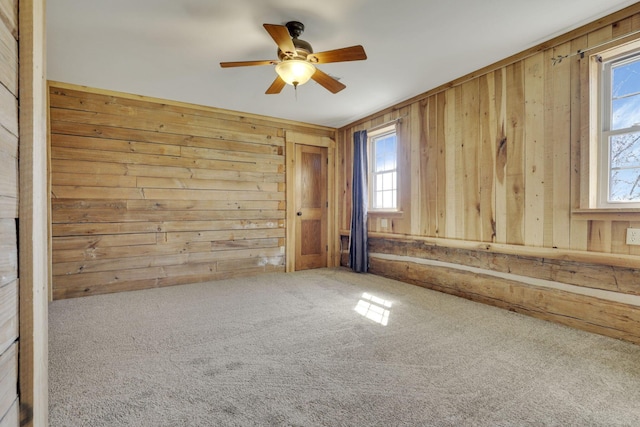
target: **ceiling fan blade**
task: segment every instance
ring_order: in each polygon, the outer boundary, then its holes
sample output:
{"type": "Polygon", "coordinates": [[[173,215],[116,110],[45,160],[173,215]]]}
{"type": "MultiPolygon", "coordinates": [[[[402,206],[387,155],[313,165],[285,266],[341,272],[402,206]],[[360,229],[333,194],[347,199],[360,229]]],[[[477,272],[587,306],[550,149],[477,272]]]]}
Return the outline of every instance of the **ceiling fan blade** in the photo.
{"type": "Polygon", "coordinates": [[[278,75],[271,85],[264,94],[279,94],[282,90],[286,84],[286,82],[279,76],[278,75]]]}
{"type": "Polygon", "coordinates": [[[220,65],[223,68],[236,67],[249,66],[253,66],[270,65],[278,63],[280,61],[270,60],[259,60],[257,61],[247,61],[225,62],[221,62],[220,65]]]}
{"type": "Polygon", "coordinates": [[[262,24],[266,30],[270,35],[278,46],[280,50],[288,56],[291,56],[295,54],[296,50],[291,37],[288,28],[282,25],[266,24],[262,24]]]}
{"type": "Polygon", "coordinates": [[[311,54],[306,58],[313,63],[323,63],[340,62],[362,60],[368,59],[367,58],[364,48],[360,45],[348,47],[334,50],[321,52],[311,54]]]}
{"type": "Polygon", "coordinates": [[[327,74],[316,68],[315,72],[311,78],[319,84],[334,94],[346,88],[346,86],[327,74]]]}

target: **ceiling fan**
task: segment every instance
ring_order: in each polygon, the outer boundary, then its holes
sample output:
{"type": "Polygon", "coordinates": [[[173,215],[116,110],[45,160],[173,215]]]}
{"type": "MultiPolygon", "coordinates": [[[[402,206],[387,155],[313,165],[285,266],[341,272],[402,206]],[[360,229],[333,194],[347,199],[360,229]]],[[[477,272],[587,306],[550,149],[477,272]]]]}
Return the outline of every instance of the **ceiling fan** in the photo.
{"type": "Polygon", "coordinates": [[[287,83],[296,87],[312,79],[334,94],[347,87],[341,82],[318,69],[314,64],[363,60],[367,59],[364,48],[359,45],[333,50],[315,53],[309,43],[298,38],[304,32],[304,25],[297,21],[289,21],[286,25],[262,24],[278,46],[278,60],[267,60],[228,62],[220,62],[222,68],[264,65],[276,65],[275,69],[278,75],[265,94],[279,94],[287,83]]]}

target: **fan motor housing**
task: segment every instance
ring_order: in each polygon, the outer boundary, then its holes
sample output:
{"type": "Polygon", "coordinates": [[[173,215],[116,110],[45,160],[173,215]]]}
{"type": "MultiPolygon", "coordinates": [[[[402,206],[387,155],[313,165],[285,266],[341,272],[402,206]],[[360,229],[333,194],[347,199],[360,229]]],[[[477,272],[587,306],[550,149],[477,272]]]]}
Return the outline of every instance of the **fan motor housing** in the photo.
{"type": "Polygon", "coordinates": [[[292,42],[296,50],[294,57],[288,57],[282,50],[278,49],[277,55],[280,60],[291,59],[301,59],[306,60],[309,54],[313,53],[312,45],[306,41],[298,38],[304,31],[304,24],[298,21],[288,21],[285,25],[288,30],[290,35],[292,38],[292,42]]]}

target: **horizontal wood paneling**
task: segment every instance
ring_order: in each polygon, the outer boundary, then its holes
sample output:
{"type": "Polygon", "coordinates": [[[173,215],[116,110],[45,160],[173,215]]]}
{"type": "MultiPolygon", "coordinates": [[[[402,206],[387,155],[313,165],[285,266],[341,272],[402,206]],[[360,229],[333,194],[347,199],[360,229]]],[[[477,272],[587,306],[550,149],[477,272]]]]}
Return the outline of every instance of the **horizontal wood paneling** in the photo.
{"type": "Polygon", "coordinates": [[[18,407],[18,368],[17,341],[19,332],[18,315],[18,233],[17,226],[19,193],[18,164],[18,46],[17,38],[18,30],[17,0],[0,0],[0,426],[19,426],[18,407]]]}
{"type": "MultiPolygon", "coordinates": [[[[6,417],[8,416],[8,422],[13,416],[11,412],[16,401],[18,396],[17,388],[18,370],[17,343],[13,343],[0,357],[0,413],[6,417]]],[[[8,423],[5,425],[18,425],[8,423]]]]}
{"type": "Polygon", "coordinates": [[[285,207],[284,133],[289,129],[333,137],[333,130],[253,116],[245,117],[234,113],[52,83],[50,87],[52,207],[53,291],[54,299],[218,279],[284,269],[285,207]]]}
{"type": "Polygon", "coordinates": [[[18,280],[14,280],[8,284],[0,287],[0,354],[12,345],[18,337],[18,280]]]}
{"type": "MultiPolygon", "coordinates": [[[[372,234],[420,241],[429,240],[438,246],[459,247],[458,242],[468,247],[501,247],[487,256],[482,249],[472,250],[458,261],[472,265],[482,259],[483,268],[496,272],[523,264],[519,275],[623,293],[637,294],[640,280],[640,248],[625,244],[626,228],[640,226],[640,213],[574,212],[580,205],[581,192],[580,181],[586,164],[581,158],[583,108],[588,99],[584,91],[583,62],[577,52],[640,30],[640,6],[635,5],[627,9],[493,65],[339,129],[338,159],[340,198],[339,227],[344,235],[349,231],[351,214],[352,138],[354,131],[372,128],[389,120],[400,118],[398,164],[400,190],[400,211],[396,213],[369,212],[368,230],[372,234]],[[512,256],[530,256],[526,264],[511,263],[512,256]],[[573,55],[560,62],[553,62],[552,57],[573,55]],[[584,263],[584,259],[594,260],[593,264],[584,263]],[[566,255],[561,261],[558,251],[566,255]]],[[[582,321],[586,322],[597,313],[589,310],[582,321]]]]}

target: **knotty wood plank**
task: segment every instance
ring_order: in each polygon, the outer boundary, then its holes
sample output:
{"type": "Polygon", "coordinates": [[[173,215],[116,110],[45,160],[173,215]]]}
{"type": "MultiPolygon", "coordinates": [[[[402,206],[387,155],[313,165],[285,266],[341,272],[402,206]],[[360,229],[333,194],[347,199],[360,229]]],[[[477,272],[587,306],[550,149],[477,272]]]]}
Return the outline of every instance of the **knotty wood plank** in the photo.
{"type": "Polygon", "coordinates": [[[104,247],[123,246],[156,245],[156,233],[139,233],[137,234],[103,235],[89,236],[57,237],[53,239],[53,248],[54,252],[58,250],[73,249],[91,249],[104,247]]]}
{"type": "Polygon", "coordinates": [[[248,260],[229,260],[219,261],[217,264],[217,268],[219,272],[230,271],[237,271],[243,269],[249,269],[259,267],[263,267],[266,265],[274,266],[275,267],[284,266],[284,255],[279,256],[255,258],[248,260]]]}
{"type": "Polygon", "coordinates": [[[544,98],[544,54],[538,54],[525,60],[524,64],[525,74],[524,90],[525,102],[525,121],[524,125],[525,143],[525,164],[524,168],[525,178],[524,198],[526,208],[524,214],[524,244],[532,246],[544,246],[545,178],[545,164],[544,139],[545,135],[544,98]]]}
{"type": "Polygon", "coordinates": [[[0,19],[14,39],[18,39],[18,4],[17,0],[0,0],[0,19]]]}
{"type": "Polygon", "coordinates": [[[467,240],[481,241],[481,213],[479,173],[480,161],[480,121],[479,110],[480,106],[479,99],[479,81],[475,79],[461,85],[462,103],[460,107],[460,118],[458,126],[462,126],[461,139],[461,159],[462,168],[457,170],[462,179],[457,191],[463,195],[463,203],[462,214],[464,227],[462,237],[467,240]]]}
{"type": "MultiPolygon", "coordinates": [[[[282,257],[279,247],[202,252],[186,252],[178,254],[172,253],[129,257],[125,259],[114,259],[104,258],[97,260],[85,260],[69,262],[59,262],[54,265],[53,276],[66,276],[76,274],[84,274],[96,272],[116,271],[140,268],[213,262],[225,260],[235,260],[240,263],[248,263],[245,268],[252,267],[251,263],[258,264],[259,260],[282,257]]],[[[60,277],[55,280],[65,280],[60,277]]]]}
{"type": "Polygon", "coordinates": [[[437,112],[436,123],[437,147],[437,191],[436,195],[437,213],[436,237],[446,236],[447,224],[447,204],[446,200],[447,195],[446,190],[449,188],[447,178],[446,168],[447,164],[446,155],[446,145],[447,141],[445,136],[446,94],[442,93],[436,96],[436,108],[437,112]]]}
{"type": "Polygon", "coordinates": [[[7,88],[0,84],[0,126],[4,127],[9,132],[15,136],[18,136],[18,103],[16,97],[7,88]]]}
{"type": "Polygon", "coordinates": [[[20,425],[19,406],[19,400],[20,399],[16,398],[7,412],[1,420],[0,418],[0,427],[16,427],[20,425]]]}
{"type": "Polygon", "coordinates": [[[106,163],[94,161],[60,160],[53,159],[51,163],[53,173],[75,173],[117,175],[123,175],[147,177],[162,177],[203,179],[264,182],[283,182],[284,178],[283,174],[278,172],[264,173],[266,172],[255,172],[224,170],[198,169],[187,167],[159,166],[136,165],[113,163],[106,163]]]}
{"type": "Polygon", "coordinates": [[[18,218],[18,199],[12,197],[0,196],[0,219],[13,218],[18,218]]]}
{"type": "Polygon", "coordinates": [[[12,94],[17,95],[18,83],[18,47],[16,38],[13,35],[2,19],[2,10],[0,5],[0,84],[4,85],[12,94]]]}
{"type": "Polygon", "coordinates": [[[0,286],[3,286],[15,280],[18,276],[18,253],[16,224],[15,219],[12,218],[8,219],[0,219],[0,254],[3,254],[0,258],[0,286]]]}
{"type": "Polygon", "coordinates": [[[199,158],[215,160],[219,160],[241,162],[252,162],[257,164],[280,165],[284,165],[284,156],[276,154],[244,153],[246,152],[231,152],[227,150],[216,150],[208,148],[192,147],[181,147],[181,156],[187,158],[199,158]]]}
{"type": "Polygon", "coordinates": [[[497,120],[495,104],[496,97],[495,78],[491,72],[488,76],[482,76],[478,79],[479,89],[479,125],[480,139],[478,160],[479,168],[480,212],[481,216],[480,231],[480,240],[486,242],[494,242],[496,237],[495,208],[495,181],[496,167],[494,159],[497,135],[495,124],[497,120]]]}
{"type": "Polygon", "coordinates": [[[55,250],[52,255],[54,267],[58,263],[85,261],[91,261],[111,259],[128,259],[132,257],[149,257],[180,254],[184,253],[201,252],[207,252],[211,251],[211,242],[180,242],[169,244],[161,241],[156,244],[134,246],[130,245],[124,246],[115,246],[90,248],[66,249],[55,250]]]}
{"type": "Polygon", "coordinates": [[[195,158],[188,158],[168,156],[149,155],[138,153],[130,153],[112,152],[86,149],[82,150],[70,148],[56,147],[52,147],[51,158],[55,160],[70,160],[104,162],[141,165],[168,166],[207,169],[215,169],[239,171],[254,172],[279,172],[281,165],[261,162],[249,161],[236,161],[214,160],[195,158]]]}
{"type": "MultiPolygon", "coordinates": [[[[186,210],[177,210],[173,211],[168,209],[156,211],[150,211],[146,212],[142,210],[123,212],[119,212],[116,210],[103,210],[97,209],[84,211],[75,209],[58,209],[54,215],[54,224],[59,224],[71,222],[76,223],[99,222],[103,223],[112,221],[125,222],[182,221],[195,221],[200,220],[205,217],[211,220],[238,219],[249,220],[272,219],[282,219],[286,216],[284,210],[272,210],[264,211],[257,207],[256,209],[248,210],[212,210],[200,209],[192,211],[186,210]],[[112,220],[111,215],[116,215],[112,220]]],[[[230,200],[229,205],[233,205],[238,204],[230,200]]],[[[264,201],[258,202],[246,202],[249,203],[268,203],[264,201]]],[[[189,203],[192,201],[185,201],[189,203]]]]}
{"type": "Polygon", "coordinates": [[[495,102],[496,134],[494,150],[495,156],[495,224],[496,242],[501,243],[507,243],[507,165],[509,146],[509,142],[507,138],[507,71],[505,67],[495,72],[494,76],[495,80],[495,102]]]}
{"type": "Polygon", "coordinates": [[[0,153],[0,196],[14,198],[18,198],[18,160],[14,157],[0,153]]]}
{"type": "Polygon", "coordinates": [[[266,219],[268,220],[249,220],[245,219],[229,220],[189,221],[132,222],[85,223],[55,224],[52,225],[52,237],[99,235],[132,234],[163,232],[188,231],[226,230],[243,229],[274,228],[282,226],[282,220],[266,219]]]}
{"type": "Polygon", "coordinates": [[[17,279],[16,279],[0,287],[0,354],[5,351],[15,342],[18,337],[19,330],[18,303],[18,287],[19,283],[17,279]]]}
{"type": "Polygon", "coordinates": [[[18,383],[18,367],[17,344],[13,343],[5,352],[0,355],[0,419],[3,419],[11,410],[18,396],[17,381],[18,383]]]}
{"type": "Polygon", "coordinates": [[[141,188],[187,189],[221,190],[230,191],[250,191],[273,192],[278,192],[278,183],[264,182],[251,182],[241,181],[219,180],[193,179],[159,178],[139,177],[137,180],[137,186],[141,188]]]}
{"type": "Polygon", "coordinates": [[[640,30],[640,12],[616,22],[612,24],[612,38],[616,39],[624,36],[627,34],[640,30]]]}
{"type": "Polygon", "coordinates": [[[261,239],[248,239],[242,240],[220,241],[211,242],[211,251],[229,251],[233,250],[233,252],[250,248],[251,249],[256,249],[276,247],[282,246],[281,245],[278,238],[265,238],[261,239]]]}
{"type": "MultiPolygon", "coordinates": [[[[546,100],[553,105],[553,114],[546,123],[552,130],[554,147],[553,166],[553,248],[570,248],[570,239],[571,223],[570,219],[571,199],[570,185],[571,181],[571,161],[570,157],[571,149],[570,145],[571,137],[571,86],[570,82],[571,72],[571,61],[563,61],[560,63],[552,66],[552,76],[548,77],[552,79],[552,98],[546,100]]],[[[554,49],[554,55],[568,55],[572,50],[569,42],[554,49]]]]}
{"type": "Polygon", "coordinates": [[[54,299],[70,298],[77,297],[140,289],[146,289],[156,287],[169,286],[201,282],[226,279],[237,277],[246,277],[267,272],[284,272],[284,268],[280,267],[267,266],[231,271],[220,272],[214,271],[211,266],[206,264],[196,266],[190,270],[176,271],[169,269],[171,275],[166,277],[162,277],[125,282],[114,282],[97,286],[92,284],[84,287],[78,287],[60,288],[54,291],[54,299]]]}
{"type": "MultiPolygon", "coordinates": [[[[263,154],[277,154],[279,150],[278,146],[233,140],[240,138],[231,133],[221,132],[218,138],[197,137],[192,135],[186,135],[166,134],[153,131],[147,131],[136,129],[127,129],[107,126],[55,121],[51,121],[51,131],[56,134],[113,139],[123,141],[132,141],[167,145],[179,148],[183,146],[209,148],[223,150],[230,150],[263,154]]],[[[252,138],[264,138],[260,135],[249,134],[242,136],[242,140],[252,140],[252,138]]]]}
{"type": "Polygon", "coordinates": [[[52,133],[50,140],[52,147],[59,147],[81,149],[89,149],[101,151],[111,151],[123,153],[138,153],[171,156],[180,156],[181,152],[181,147],[173,145],[160,144],[141,142],[129,140],[120,140],[70,135],[64,135],[52,133]]]}
{"type": "Polygon", "coordinates": [[[77,186],[81,184],[92,187],[108,187],[135,188],[137,185],[137,178],[134,176],[128,176],[105,174],[68,173],[63,173],[53,172],[51,175],[51,183],[55,186],[77,186]]]}
{"type": "Polygon", "coordinates": [[[525,209],[524,194],[524,155],[525,151],[524,144],[524,76],[523,65],[520,61],[507,67],[506,73],[507,83],[507,108],[508,124],[506,130],[508,147],[507,151],[506,178],[507,201],[506,208],[507,243],[520,245],[524,243],[524,213],[525,209]]]}
{"type": "Polygon", "coordinates": [[[213,241],[220,240],[236,240],[262,238],[271,238],[276,237],[281,238],[285,237],[284,228],[270,228],[266,229],[244,230],[245,229],[233,230],[207,231],[197,232],[174,232],[166,233],[166,241],[170,243],[183,242],[213,241]]]}
{"type": "MultiPolygon", "coordinates": [[[[420,134],[419,141],[419,156],[414,157],[419,160],[420,174],[425,177],[416,181],[422,198],[420,214],[420,234],[427,236],[436,236],[437,230],[437,201],[438,177],[437,150],[438,146],[437,121],[438,110],[436,97],[432,97],[421,101],[419,104],[420,134]]],[[[413,121],[419,118],[412,118],[413,121]]]]}
{"type": "MultiPolygon", "coordinates": [[[[582,61],[576,58],[571,61],[571,127],[570,131],[571,137],[570,147],[571,167],[570,183],[571,201],[571,209],[579,209],[581,206],[582,184],[582,165],[583,161],[582,156],[582,122],[583,118],[582,109],[582,98],[588,98],[588,92],[583,94],[582,79],[582,61]]],[[[587,250],[588,242],[588,222],[575,217],[572,214],[571,219],[570,248],[574,250],[587,250]]],[[[571,44],[571,50],[574,52],[587,48],[587,36],[573,40],[571,44]]]]}
{"type": "Polygon", "coordinates": [[[6,129],[0,125],[0,156],[9,156],[14,158],[18,158],[18,140],[17,136],[11,133],[6,129]]]}
{"type": "Polygon", "coordinates": [[[444,231],[444,237],[451,238],[456,238],[459,222],[458,218],[460,214],[457,209],[456,195],[459,184],[456,171],[460,170],[456,162],[456,148],[460,146],[457,139],[456,114],[457,98],[455,88],[445,92],[444,130],[445,166],[444,170],[446,186],[445,197],[446,227],[444,231]]]}

